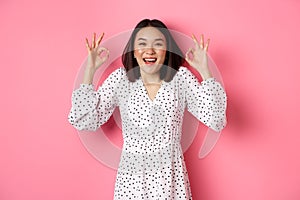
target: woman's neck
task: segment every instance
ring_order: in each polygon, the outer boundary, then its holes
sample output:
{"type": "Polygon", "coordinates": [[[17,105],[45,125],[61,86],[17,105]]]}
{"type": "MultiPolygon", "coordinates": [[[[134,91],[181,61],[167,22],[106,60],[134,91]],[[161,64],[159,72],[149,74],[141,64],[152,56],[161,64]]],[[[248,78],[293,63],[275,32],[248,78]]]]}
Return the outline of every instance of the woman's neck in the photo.
{"type": "Polygon", "coordinates": [[[161,82],[160,75],[159,73],[155,74],[147,74],[141,73],[141,78],[142,80],[145,84],[150,83],[159,83],[161,82]]]}

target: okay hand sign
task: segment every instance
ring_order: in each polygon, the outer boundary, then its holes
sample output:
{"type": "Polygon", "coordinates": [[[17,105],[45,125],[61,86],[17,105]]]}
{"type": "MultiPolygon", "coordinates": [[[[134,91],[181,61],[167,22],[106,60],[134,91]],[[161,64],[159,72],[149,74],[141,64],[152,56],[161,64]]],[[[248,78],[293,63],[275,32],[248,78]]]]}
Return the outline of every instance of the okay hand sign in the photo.
{"type": "Polygon", "coordinates": [[[193,48],[188,48],[190,49],[186,52],[186,56],[185,58],[189,65],[196,69],[201,74],[203,79],[210,78],[211,76],[211,74],[208,67],[208,62],[207,53],[210,40],[208,39],[205,43],[203,33],[200,38],[200,43],[194,35],[192,35],[192,38],[195,44],[193,48]]]}
{"type": "Polygon", "coordinates": [[[105,48],[100,46],[100,44],[103,38],[104,34],[104,32],[96,41],[96,33],[94,33],[93,36],[91,44],[89,42],[87,38],[86,39],[86,47],[88,51],[87,66],[87,68],[91,69],[95,72],[108,58],[109,57],[109,53],[108,49],[105,48]]]}

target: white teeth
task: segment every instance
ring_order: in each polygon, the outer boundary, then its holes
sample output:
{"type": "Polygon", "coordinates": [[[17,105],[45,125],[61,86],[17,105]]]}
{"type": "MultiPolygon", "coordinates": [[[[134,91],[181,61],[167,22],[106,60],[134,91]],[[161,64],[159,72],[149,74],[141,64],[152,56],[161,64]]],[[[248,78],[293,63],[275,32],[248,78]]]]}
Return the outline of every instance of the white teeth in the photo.
{"type": "Polygon", "coordinates": [[[157,60],[154,58],[145,58],[144,60],[148,62],[155,62],[157,60]]]}

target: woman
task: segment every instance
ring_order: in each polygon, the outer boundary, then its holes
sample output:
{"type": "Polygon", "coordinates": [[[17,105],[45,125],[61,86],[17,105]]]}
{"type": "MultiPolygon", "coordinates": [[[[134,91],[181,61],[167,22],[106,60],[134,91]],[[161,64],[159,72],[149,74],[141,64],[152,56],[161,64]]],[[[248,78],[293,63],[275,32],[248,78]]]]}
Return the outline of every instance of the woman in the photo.
{"type": "Polygon", "coordinates": [[[134,30],[124,51],[122,58],[124,68],[120,68],[111,73],[99,88],[95,91],[92,83],[95,72],[106,60],[109,53],[107,49],[99,46],[103,35],[97,41],[95,33],[91,45],[87,39],[86,44],[88,51],[88,60],[83,81],[79,88],[72,93],[72,106],[69,116],[70,123],[79,130],[95,130],[109,119],[116,106],[119,106],[122,121],[123,147],[115,185],[114,199],[192,199],[191,190],[180,143],[183,115],[185,108],[204,124],[217,131],[221,131],[225,127],[226,94],[222,87],[212,76],[207,64],[207,52],[209,41],[205,43],[201,35],[200,42],[193,36],[195,46],[186,52],[185,59],[189,64],[199,72],[203,80],[200,84],[193,74],[186,68],[181,66],[184,60],[181,52],[166,26],[161,21],[145,19],[138,23],[134,30]],[[106,56],[99,55],[106,51],[106,56]]]}

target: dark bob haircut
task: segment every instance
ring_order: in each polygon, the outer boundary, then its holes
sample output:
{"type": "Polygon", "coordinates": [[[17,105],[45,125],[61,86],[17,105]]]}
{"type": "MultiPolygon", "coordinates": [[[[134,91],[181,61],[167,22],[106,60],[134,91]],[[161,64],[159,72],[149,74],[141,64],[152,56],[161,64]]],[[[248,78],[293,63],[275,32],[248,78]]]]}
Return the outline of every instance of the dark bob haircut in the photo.
{"type": "Polygon", "coordinates": [[[166,55],[163,65],[160,70],[160,79],[169,82],[171,81],[181,65],[182,65],[184,61],[182,52],[176,43],[170,32],[164,23],[156,19],[151,20],[149,19],[144,19],[138,23],[134,29],[126,46],[122,55],[122,62],[126,70],[129,81],[133,82],[140,78],[140,73],[139,66],[134,56],[134,44],[135,38],[137,34],[142,28],[147,27],[155,27],[165,36],[167,44],[166,55]]]}

